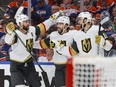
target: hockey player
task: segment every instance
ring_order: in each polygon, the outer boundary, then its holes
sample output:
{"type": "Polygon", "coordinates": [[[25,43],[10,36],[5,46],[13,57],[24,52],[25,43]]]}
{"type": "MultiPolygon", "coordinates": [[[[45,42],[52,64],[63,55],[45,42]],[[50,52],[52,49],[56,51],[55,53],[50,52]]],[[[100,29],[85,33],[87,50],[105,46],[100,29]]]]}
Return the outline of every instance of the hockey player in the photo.
{"type": "Polygon", "coordinates": [[[11,52],[9,53],[11,62],[10,66],[11,78],[12,87],[26,87],[25,85],[25,81],[30,85],[28,86],[35,87],[39,87],[41,86],[40,79],[38,76],[38,74],[35,69],[32,59],[32,55],[29,53],[32,53],[33,45],[34,44],[36,39],[37,39],[39,35],[45,33],[46,29],[47,31],[51,25],[53,25],[57,17],[59,16],[60,12],[56,12],[58,13],[53,14],[49,19],[42,23],[37,25],[38,26],[30,26],[29,21],[29,20],[28,16],[27,16],[23,14],[18,15],[16,19],[16,22],[19,27],[19,29],[15,29],[14,24],[12,22],[8,24],[7,25],[6,27],[7,33],[5,37],[5,42],[10,45],[11,45],[12,49],[11,47],[11,52]]]}
{"type": "Polygon", "coordinates": [[[88,12],[81,12],[78,16],[77,21],[80,26],[81,26],[81,30],[76,33],[74,37],[74,40],[72,45],[68,47],[65,47],[65,46],[57,50],[61,55],[70,56],[68,57],[73,56],[78,54],[78,56],[98,56],[96,55],[104,56],[104,48],[107,51],[111,49],[112,48],[112,44],[111,42],[113,41],[108,40],[108,39],[104,33],[102,32],[103,28],[98,26],[99,25],[92,25],[91,20],[92,18],[90,13],[88,12]]]}
{"type": "Polygon", "coordinates": [[[56,68],[55,73],[55,87],[60,87],[65,86],[65,74],[66,64],[68,57],[60,54],[54,49],[57,49],[53,47],[55,47],[55,43],[54,45],[55,41],[56,43],[58,42],[60,43],[59,46],[63,44],[63,45],[68,46],[71,44],[72,44],[73,40],[73,37],[77,31],[78,30],[69,30],[70,21],[69,17],[65,16],[63,16],[59,17],[56,21],[57,25],[56,24],[57,28],[57,31],[52,32],[50,35],[50,37],[42,40],[40,40],[40,44],[38,45],[41,45],[36,47],[40,47],[44,49],[49,48],[47,47],[53,48],[54,52],[53,58],[52,60],[54,63],[56,68]]]}

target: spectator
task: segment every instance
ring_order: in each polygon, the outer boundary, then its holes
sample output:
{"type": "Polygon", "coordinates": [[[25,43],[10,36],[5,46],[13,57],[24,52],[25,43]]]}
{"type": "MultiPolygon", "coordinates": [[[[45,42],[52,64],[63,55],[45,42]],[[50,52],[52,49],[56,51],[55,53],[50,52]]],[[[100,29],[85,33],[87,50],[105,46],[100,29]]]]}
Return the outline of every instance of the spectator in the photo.
{"type": "Polygon", "coordinates": [[[0,48],[1,57],[4,57],[8,59],[9,54],[8,56],[9,53],[10,47],[10,45],[6,44],[4,40],[6,33],[5,29],[6,30],[5,28],[7,23],[10,23],[8,22],[13,20],[9,19],[3,19],[1,23],[1,27],[2,26],[0,30],[0,43],[1,47],[0,45],[1,50],[0,48]]]}
{"type": "Polygon", "coordinates": [[[93,1],[91,0],[84,0],[84,11],[86,11],[87,13],[87,11],[91,13],[93,17],[94,15],[95,14],[97,10],[93,5],[93,1]]]}
{"type": "Polygon", "coordinates": [[[33,8],[32,17],[34,23],[32,24],[36,24],[35,25],[44,21],[50,17],[52,13],[51,12],[51,6],[47,5],[45,2],[45,0],[37,0],[37,6],[36,4],[33,8]]]}
{"type": "Polygon", "coordinates": [[[97,3],[97,12],[95,12],[100,14],[104,11],[109,11],[107,12],[111,13],[112,6],[113,7],[115,4],[113,0],[98,0],[97,3]]]}
{"type": "Polygon", "coordinates": [[[95,17],[92,18],[92,21],[94,25],[99,25],[100,21],[100,14],[96,14],[95,17]]]}
{"type": "Polygon", "coordinates": [[[58,3],[57,0],[45,0],[46,4],[51,5],[49,6],[53,6],[53,5],[58,3]]]}
{"type": "Polygon", "coordinates": [[[53,5],[51,9],[52,14],[59,11],[59,6],[55,5],[53,5]]]}
{"type": "Polygon", "coordinates": [[[64,10],[65,11],[65,15],[69,16],[71,13],[75,13],[79,12],[77,8],[73,3],[72,5],[72,0],[63,0],[63,2],[60,6],[60,10],[64,10]]]}
{"type": "Polygon", "coordinates": [[[69,16],[71,24],[70,22],[70,26],[74,26],[75,28],[76,23],[77,13],[71,13],[69,16]]]}
{"type": "Polygon", "coordinates": [[[6,12],[4,14],[4,18],[14,18],[16,12],[19,7],[22,6],[26,9],[24,9],[24,14],[28,14],[27,13],[28,2],[24,0],[15,0],[11,2],[10,2],[7,7],[6,12]]]}
{"type": "Polygon", "coordinates": [[[31,3],[33,7],[36,5],[37,5],[37,0],[31,0],[31,3]]]}
{"type": "Polygon", "coordinates": [[[114,1],[112,0],[98,0],[97,3],[97,8],[107,8],[109,5],[109,7],[113,5],[114,3],[114,1]]]}

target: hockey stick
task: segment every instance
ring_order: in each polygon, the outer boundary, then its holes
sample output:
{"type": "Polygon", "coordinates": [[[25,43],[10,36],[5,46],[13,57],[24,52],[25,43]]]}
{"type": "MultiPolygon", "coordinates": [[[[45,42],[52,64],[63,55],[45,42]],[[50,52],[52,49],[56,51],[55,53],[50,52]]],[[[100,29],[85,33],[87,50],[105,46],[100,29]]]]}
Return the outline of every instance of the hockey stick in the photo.
{"type": "Polygon", "coordinates": [[[99,29],[98,36],[100,34],[101,26],[108,21],[109,21],[109,17],[104,17],[106,18],[102,19],[99,25],[99,29]]]}
{"type": "MultiPolygon", "coordinates": [[[[103,18],[99,24],[99,28],[98,35],[100,35],[100,32],[102,25],[108,21],[109,21],[109,17],[105,17],[104,20],[103,18]]],[[[98,46],[98,50],[97,54],[99,55],[99,43],[98,46]]]]}
{"type": "MultiPolygon", "coordinates": [[[[32,53],[27,49],[27,50],[30,54],[33,59],[42,71],[41,74],[42,72],[43,79],[45,83],[45,86],[48,87],[50,86],[49,81],[47,75],[47,74],[43,69],[36,59],[34,57],[32,53]]],[[[22,40],[15,31],[14,29],[13,31],[19,39],[25,48],[27,48],[23,41],[22,40]]]]}

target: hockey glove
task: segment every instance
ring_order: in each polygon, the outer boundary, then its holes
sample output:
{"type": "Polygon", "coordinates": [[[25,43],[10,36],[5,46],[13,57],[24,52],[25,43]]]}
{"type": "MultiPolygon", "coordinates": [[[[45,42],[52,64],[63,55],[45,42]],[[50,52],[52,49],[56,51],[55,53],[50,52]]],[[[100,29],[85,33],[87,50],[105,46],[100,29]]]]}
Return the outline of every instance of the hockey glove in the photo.
{"type": "Polygon", "coordinates": [[[105,46],[106,43],[104,38],[102,36],[98,35],[96,35],[95,38],[95,42],[96,44],[100,44],[100,46],[105,46]]]}
{"type": "Polygon", "coordinates": [[[49,19],[53,22],[56,22],[56,19],[63,14],[60,10],[59,12],[57,12],[52,15],[51,15],[49,19]]]}
{"type": "Polygon", "coordinates": [[[12,34],[13,32],[14,29],[15,31],[15,26],[13,22],[11,22],[6,25],[6,30],[8,34],[12,34]]]}

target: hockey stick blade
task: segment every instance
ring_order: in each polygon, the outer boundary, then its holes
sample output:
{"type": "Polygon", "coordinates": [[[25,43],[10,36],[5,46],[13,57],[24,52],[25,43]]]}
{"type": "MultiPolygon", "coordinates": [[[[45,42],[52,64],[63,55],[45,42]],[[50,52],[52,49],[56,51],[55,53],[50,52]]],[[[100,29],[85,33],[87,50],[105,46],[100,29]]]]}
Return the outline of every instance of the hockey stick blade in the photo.
{"type": "Polygon", "coordinates": [[[16,13],[14,18],[16,19],[17,17],[23,13],[24,6],[23,8],[22,6],[20,7],[19,8],[16,13]]]}
{"type": "Polygon", "coordinates": [[[100,24],[102,25],[108,21],[109,21],[109,17],[106,17],[102,20],[101,20],[100,24]]]}

